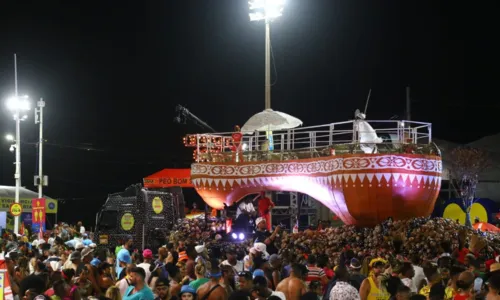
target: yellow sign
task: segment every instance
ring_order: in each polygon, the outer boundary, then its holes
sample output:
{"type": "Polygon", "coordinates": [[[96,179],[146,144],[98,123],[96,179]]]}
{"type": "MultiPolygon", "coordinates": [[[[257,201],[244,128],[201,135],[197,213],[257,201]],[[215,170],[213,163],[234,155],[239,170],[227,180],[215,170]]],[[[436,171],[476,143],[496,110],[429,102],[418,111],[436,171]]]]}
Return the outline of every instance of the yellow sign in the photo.
{"type": "Polygon", "coordinates": [[[164,207],[162,201],[160,197],[156,197],[152,200],[152,204],[153,210],[156,214],[158,214],[162,213],[164,207]]]}
{"type": "MultiPolygon", "coordinates": [[[[57,213],[58,208],[58,204],[57,200],[51,199],[46,199],[45,203],[46,209],[46,213],[57,213]]],[[[15,199],[13,198],[4,198],[0,197],[0,211],[9,211],[11,204],[13,204],[15,199]]],[[[27,212],[31,212],[32,211],[31,206],[32,208],[32,199],[20,199],[20,203],[23,207],[23,211],[27,212]]]]}
{"type": "Polygon", "coordinates": [[[15,217],[17,217],[21,215],[22,213],[22,207],[20,203],[12,203],[10,207],[10,213],[15,217]]]}
{"type": "Polygon", "coordinates": [[[100,235],[99,238],[99,244],[108,244],[108,235],[100,235]]]}
{"type": "Polygon", "coordinates": [[[131,230],[134,226],[135,221],[134,216],[130,213],[126,213],[122,216],[121,221],[121,226],[123,230],[127,231],[131,230]]]}

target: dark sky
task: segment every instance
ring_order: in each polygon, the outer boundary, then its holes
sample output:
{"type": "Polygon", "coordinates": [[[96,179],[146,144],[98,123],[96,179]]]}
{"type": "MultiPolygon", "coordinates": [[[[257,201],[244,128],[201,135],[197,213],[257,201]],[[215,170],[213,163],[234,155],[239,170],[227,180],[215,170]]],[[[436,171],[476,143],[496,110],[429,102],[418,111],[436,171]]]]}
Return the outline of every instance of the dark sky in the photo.
{"type": "MultiPolygon", "coordinates": [[[[194,124],[180,125],[172,123],[176,104],[181,104],[219,131],[230,131],[235,124],[241,124],[264,107],[264,24],[249,21],[247,0],[165,0],[158,1],[39,1],[37,5],[22,1],[3,1],[0,5],[0,100],[13,92],[13,53],[18,53],[19,91],[46,100],[46,139],[54,145],[46,145],[44,164],[51,181],[46,193],[78,208],[79,215],[69,214],[68,204],[62,206],[61,218],[71,221],[78,217],[90,220],[109,192],[116,192],[165,167],[188,167],[192,151],[182,147],[181,138],[185,133],[200,131],[194,124]],[[80,150],[86,143],[101,151],[80,150]]],[[[498,131],[498,127],[488,128],[499,106],[493,78],[495,32],[494,19],[487,16],[491,8],[476,5],[466,7],[464,2],[428,1],[288,0],[283,17],[272,24],[272,42],[277,74],[272,96],[272,107],[298,117],[308,126],[346,120],[352,117],[355,109],[363,107],[368,90],[373,89],[368,112],[369,119],[386,119],[395,114],[404,115],[406,84],[412,87],[412,117],[416,120],[433,122],[435,137],[460,142],[467,142],[498,131]]],[[[22,152],[23,185],[34,190],[32,179],[36,163],[35,146],[25,145],[22,152]]],[[[9,145],[0,146],[0,184],[13,185],[14,155],[8,151],[9,145]]],[[[31,114],[22,128],[23,142],[35,142],[38,133],[31,114]]],[[[3,107],[0,111],[0,134],[14,131],[14,123],[3,107]]]]}

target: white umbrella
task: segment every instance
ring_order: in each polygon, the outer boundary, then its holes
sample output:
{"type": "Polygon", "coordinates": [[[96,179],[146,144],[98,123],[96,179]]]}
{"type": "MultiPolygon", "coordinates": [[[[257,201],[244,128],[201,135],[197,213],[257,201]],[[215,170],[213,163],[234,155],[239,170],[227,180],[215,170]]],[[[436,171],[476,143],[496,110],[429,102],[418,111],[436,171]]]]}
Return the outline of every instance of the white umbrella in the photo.
{"type": "Polygon", "coordinates": [[[252,133],[256,131],[274,131],[286,129],[295,128],[302,125],[302,121],[288,114],[270,109],[267,109],[254,115],[247,121],[241,129],[242,132],[247,134],[252,133]]]}

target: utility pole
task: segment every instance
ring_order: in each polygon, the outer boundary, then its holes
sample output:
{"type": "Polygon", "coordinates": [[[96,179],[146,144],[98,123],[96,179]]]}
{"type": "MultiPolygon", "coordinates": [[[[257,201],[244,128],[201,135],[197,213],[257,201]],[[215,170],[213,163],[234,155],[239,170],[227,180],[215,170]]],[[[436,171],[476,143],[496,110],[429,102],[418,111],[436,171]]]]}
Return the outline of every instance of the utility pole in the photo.
{"type": "Polygon", "coordinates": [[[38,186],[38,197],[43,199],[43,186],[47,186],[47,178],[43,174],[43,110],[45,106],[45,103],[41,97],[37,104],[38,109],[35,109],[35,124],[39,124],[39,134],[38,153],[39,157],[38,162],[39,163],[38,170],[38,176],[35,175],[35,186],[38,186]]]}
{"type": "Polygon", "coordinates": [[[265,109],[271,109],[271,54],[270,21],[266,18],[265,25],[265,109]]]}
{"type": "Polygon", "coordinates": [[[407,121],[411,121],[411,105],[410,90],[410,86],[407,86],[406,89],[406,119],[407,121]]]}
{"type": "MultiPolygon", "coordinates": [[[[15,174],[15,203],[20,203],[20,198],[21,176],[21,148],[20,138],[21,140],[20,133],[20,111],[18,106],[15,112],[16,130],[15,151],[16,151],[15,155],[16,159],[15,174]]],[[[15,93],[15,97],[18,102],[18,89],[17,66],[17,56],[18,55],[14,54],[14,61],[15,93]]],[[[19,233],[19,225],[20,217],[14,217],[14,233],[17,234],[19,233]]]]}

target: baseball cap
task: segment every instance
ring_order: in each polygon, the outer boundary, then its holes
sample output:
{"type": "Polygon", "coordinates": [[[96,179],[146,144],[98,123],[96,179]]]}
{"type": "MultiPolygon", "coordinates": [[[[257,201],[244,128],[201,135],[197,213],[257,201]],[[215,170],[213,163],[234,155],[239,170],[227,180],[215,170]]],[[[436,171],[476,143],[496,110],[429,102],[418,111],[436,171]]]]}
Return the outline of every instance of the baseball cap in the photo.
{"type": "Polygon", "coordinates": [[[142,254],[145,259],[151,259],[153,258],[153,254],[151,250],[149,249],[145,249],[142,254]]]}
{"type": "Polygon", "coordinates": [[[81,257],[83,258],[90,254],[95,250],[89,247],[85,247],[81,252],[81,257]]]}
{"type": "Polygon", "coordinates": [[[361,264],[359,260],[355,258],[352,258],[350,262],[349,268],[354,269],[359,269],[361,268],[361,264]]]}

